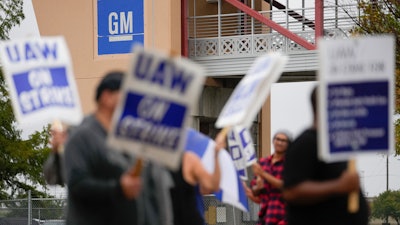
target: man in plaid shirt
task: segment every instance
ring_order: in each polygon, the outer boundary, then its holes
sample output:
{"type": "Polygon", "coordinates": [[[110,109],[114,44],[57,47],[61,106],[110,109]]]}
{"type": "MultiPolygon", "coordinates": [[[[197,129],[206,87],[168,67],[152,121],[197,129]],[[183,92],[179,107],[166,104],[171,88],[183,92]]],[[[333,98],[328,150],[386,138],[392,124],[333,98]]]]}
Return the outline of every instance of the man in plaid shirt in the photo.
{"type": "Polygon", "coordinates": [[[253,165],[253,173],[256,175],[250,184],[252,188],[245,187],[247,196],[253,201],[260,204],[260,210],[258,214],[259,218],[257,225],[286,225],[287,223],[285,216],[285,204],[282,197],[281,190],[283,185],[282,178],[283,167],[286,151],[291,141],[287,132],[276,132],[273,139],[273,143],[275,151],[273,155],[260,159],[259,162],[253,165]]]}

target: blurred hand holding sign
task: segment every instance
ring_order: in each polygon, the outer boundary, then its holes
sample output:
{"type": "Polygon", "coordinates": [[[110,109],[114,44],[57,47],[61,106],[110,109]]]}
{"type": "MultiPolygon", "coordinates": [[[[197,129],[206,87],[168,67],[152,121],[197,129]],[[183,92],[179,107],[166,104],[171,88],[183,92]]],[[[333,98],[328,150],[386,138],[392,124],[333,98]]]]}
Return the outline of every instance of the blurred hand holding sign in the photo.
{"type": "Polygon", "coordinates": [[[320,150],[319,155],[321,159],[330,162],[350,159],[359,154],[374,153],[388,153],[389,150],[394,148],[394,130],[393,126],[394,100],[395,48],[393,36],[383,35],[379,36],[359,37],[345,40],[320,40],[318,45],[321,61],[319,75],[320,84],[319,93],[319,126],[320,130],[319,141],[320,150]]]}
{"type": "Polygon", "coordinates": [[[114,114],[111,132],[108,138],[108,144],[115,146],[123,151],[135,154],[141,157],[158,162],[172,169],[177,169],[179,165],[181,154],[185,145],[186,137],[186,129],[190,123],[190,117],[193,109],[196,105],[202,89],[205,77],[201,67],[187,59],[178,57],[171,58],[169,55],[154,51],[145,50],[140,46],[135,46],[133,50],[133,56],[131,64],[122,86],[122,95],[116,111],[114,114]]]}
{"type": "Polygon", "coordinates": [[[44,123],[50,123],[57,119],[69,124],[78,124],[82,118],[82,114],[80,102],[73,74],[72,66],[68,49],[65,41],[63,37],[44,37],[38,38],[18,39],[0,42],[0,56],[3,72],[8,86],[13,108],[17,121],[22,124],[27,123],[41,125],[44,123]]]}
{"type": "Polygon", "coordinates": [[[216,128],[232,129],[228,135],[228,143],[232,157],[235,162],[235,166],[242,178],[247,179],[246,168],[257,160],[255,154],[253,143],[251,136],[248,130],[251,126],[257,114],[264,103],[270,92],[271,85],[279,79],[288,60],[288,57],[278,52],[273,52],[261,56],[256,59],[245,76],[241,80],[234,90],[221,112],[216,122],[216,128]]]}

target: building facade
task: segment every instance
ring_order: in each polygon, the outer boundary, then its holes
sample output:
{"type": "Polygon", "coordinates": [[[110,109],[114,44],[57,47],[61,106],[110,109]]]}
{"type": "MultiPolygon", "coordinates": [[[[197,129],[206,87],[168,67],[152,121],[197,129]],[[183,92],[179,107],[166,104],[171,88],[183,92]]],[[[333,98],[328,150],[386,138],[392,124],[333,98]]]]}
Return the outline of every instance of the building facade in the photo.
{"type": "MultiPolygon", "coordinates": [[[[146,48],[153,48],[173,54],[180,54],[195,61],[204,67],[208,76],[193,122],[193,127],[211,136],[216,134],[214,123],[220,111],[234,88],[256,57],[269,51],[281,51],[289,55],[289,61],[279,82],[315,80],[318,63],[316,49],[317,39],[321,37],[335,38],[347,36],[352,24],[336,4],[327,5],[321,0],[310,1],[266,0],[137,0],[122,4],[114,1],[98,0],[84,1],[72,0],[68,1],[42,0],[33,2],[35,12],[41,36],[61,35],[65,37],[71,54],[75,76],[84,112],[88,114],[94,107],[93,91],[99,79],[108,71],[115,69],[125,70],[129,67],[130,47],[124,47],[122,54],[117,48],[109,47],[118,41],[139,38],[146,48]],[[117,38],[102,40],[107,34],[121,34],[117,38]],[[133,24],[133,35],[123,35],[129,32],[128,24],[133,24]]],[[[254,122],[251,130],[259,157],[270,154],[270,106],[268,98],[254,122]]]]}
{"type": "MultiPolygon", "coordinates": [[[[56,0],[34,0],[33,4],[41,36],[49,36],[60,35],[64,36],[69,47],[76,81],[84,113],[90,113],[94,108],[94,90],[100,78],[108,71],[117,69],[128,70],[131,48],[123,43],[135,40],[141,41],[146,48],[152,48],[172,54],[190,58],[205,68],[207,79],[196,111],[193,116],[193,127],[212,137],[218,132],[214,125],[219,113],[235,87],[256,57],[271,51],[282,51],[290,57],[279,82],[315,81],[318,65],[316,46],[318,38],[346,38],[354,24],[347,13],[352,12],[357,13],[356,6],[338,7],[337,0],[324,4],[323,0],[188,0],[133,0],[128,2],[111,0],[66,1],[56,0]]],[[[254,224],[257,219],[257,205],[250,205],[250,213],[240,212],[219,203],[213,197],[205,196],[204,201],[206,208],[205,217],[207,224],[254,224]]],[[[269,96],[254,121],[251,130],[256,150],[259,157],[270,155],[271,137],[270,100],[269,96]]]]}

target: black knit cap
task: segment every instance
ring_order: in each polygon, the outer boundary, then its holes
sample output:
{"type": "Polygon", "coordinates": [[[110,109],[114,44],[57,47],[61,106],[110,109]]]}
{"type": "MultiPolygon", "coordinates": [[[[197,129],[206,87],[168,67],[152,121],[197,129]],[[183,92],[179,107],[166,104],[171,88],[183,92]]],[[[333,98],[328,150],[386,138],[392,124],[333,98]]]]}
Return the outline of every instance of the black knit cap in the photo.
{"type": "Polygon", "coordinates": [[[120,89],[124,73],[120,71],[113,71],[108,73],[103,77],[103,78],[97,88],[96,93],[96,101],[98,101],[100,97],[100,96],[104,90],[108,90],[115,91],[120,89]]]}

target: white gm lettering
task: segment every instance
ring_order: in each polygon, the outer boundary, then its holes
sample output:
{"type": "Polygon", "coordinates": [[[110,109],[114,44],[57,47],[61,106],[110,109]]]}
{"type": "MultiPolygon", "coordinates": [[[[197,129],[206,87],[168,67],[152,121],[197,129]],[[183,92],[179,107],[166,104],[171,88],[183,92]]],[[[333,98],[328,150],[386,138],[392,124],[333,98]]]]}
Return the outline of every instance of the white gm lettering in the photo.
{"type": "Polygon", "coordinates": [[[109,33],[110,35],[127,34],[132,34],[133,32],[133,12],[131,11],[126,12],[128,13],[123,12],[119,12],[119,14],[116,12],[111,12],[108,17],[108,21],[109,33]]]}

